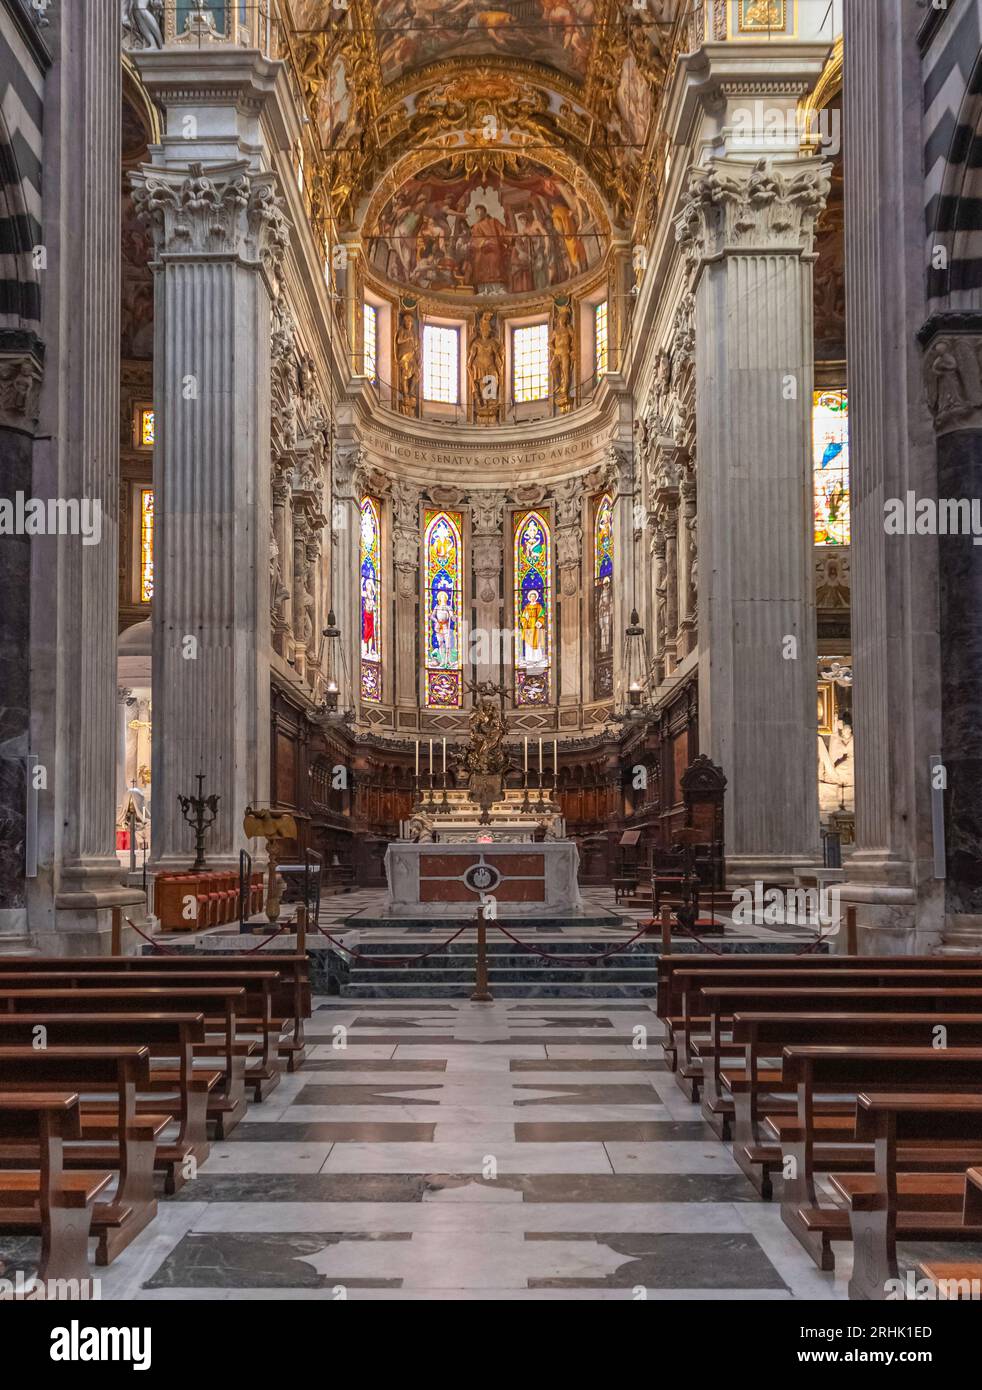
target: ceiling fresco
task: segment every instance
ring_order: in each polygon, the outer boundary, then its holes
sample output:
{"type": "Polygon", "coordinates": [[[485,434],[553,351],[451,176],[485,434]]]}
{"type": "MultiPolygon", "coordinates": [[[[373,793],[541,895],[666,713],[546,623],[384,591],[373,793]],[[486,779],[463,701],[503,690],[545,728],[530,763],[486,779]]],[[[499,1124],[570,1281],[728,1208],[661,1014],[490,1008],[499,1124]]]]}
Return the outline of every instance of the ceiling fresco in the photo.
{"type": "MultiPolygon", "coordinates": [[[[447,287],[474,275],[466,256],[455,259],[451,247],[460,241],[448,224],[447,189],[435,180],[433,204],[418,210],[426,244],[400,252],[393,228],[419,204],[421,170],[457,151],[467,152],[470,173],[487,170],[486,152],[520,151],[538,164],[540,187],[550,190],[557,177],[568,192],[554,207],[561,224],[569,213],[576,223],[570,237],[583,239],[583,250],[565,251],[562,236],[532,185],[522,192],[523,174],[494,215],[515,239],[528,224],[518,217],[525,210],[546,252],[531,269],[533,282],[562,283],[595,262],[601,223],[630,228],[640,203],[654,113],[665,79],[675,27],[673,0],[639,8],[633,0],[499,0],[491,7],[476,0],[351,0],[346,8],[320,0],[293,0],[290,45],[319,141],[319,177],[337,229],[345,234],[362,228],[375,237],[373,264],[385,275],[398,265],[402,283],[447,287]],[[412,183],[400,190],[396,170],[412,183]],[[411,170],[404,170],[408,156],[420,156],[411,170]],[[608,216],[598,217],[593,205],[598,200],[608,216]],[[380,208],[379,193],[383,188],[388,208],[380,208]]],[[[469,196],[468,227],[474,224],[474,184],[469,196]]]]}
{"type": "Polygon", "coordinates": [[[466,159],[459,155],[432,165],[402,183],[367,232],[366,246],[369,263],[381,276],[423,290],[452,290],[483,295],[527,294],[564,285],[599,263],[609,240],[585,197],[552,170],[534,160],[516,156],[500,162],[501,168],[485,170],[470,169],[466,159]]]}

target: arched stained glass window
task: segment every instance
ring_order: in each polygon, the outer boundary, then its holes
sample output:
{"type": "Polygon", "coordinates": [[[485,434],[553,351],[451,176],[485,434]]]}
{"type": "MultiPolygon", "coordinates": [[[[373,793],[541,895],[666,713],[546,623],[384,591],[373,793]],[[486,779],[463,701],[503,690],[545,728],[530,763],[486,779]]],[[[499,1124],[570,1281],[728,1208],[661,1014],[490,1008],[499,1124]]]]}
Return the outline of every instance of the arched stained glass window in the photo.
{"type": "Polygon", "coordinates": [[[850,541],[850,488],[849,465],[848,398],[845,390],[815,390],[813,406],[813,465],[815,528],[814,537],[816,545],[847,545],[850,541]]]}
{"type": "Polygon", "coordinates": [[[361,681],[361,696],[364,701],[379,703],[382,698],[381,594],[381,526],[379,505],[375,499],[366,496],[361,501],[360,553],[361,681]]]}
{"type": "Polygon", "coordinates": [[[516,517],[514,538],[515,667],[516,679],[516,703],[520,705],[540,705],[549,703],[553,629],[551,536],[548,524],[536,510],[516,517]]]}
{"type": "Polygon", "coordinates": [[[425,705],[432,709],[455,709],[461,707],[463,660],[461,634],[463,551],[461,513],[427,508],[424,512],[424,597],[422,614],[425,688],[424,693],[425,705]]]}
{"type": "Polygon", "coordinates": [[[594,531],[594,698],[600,699],[611,694],[613,687],[613,660],[614,602],[613,589],[614,569],[613,502],[610,495],[604,495],[597,504],[594,531]]]}

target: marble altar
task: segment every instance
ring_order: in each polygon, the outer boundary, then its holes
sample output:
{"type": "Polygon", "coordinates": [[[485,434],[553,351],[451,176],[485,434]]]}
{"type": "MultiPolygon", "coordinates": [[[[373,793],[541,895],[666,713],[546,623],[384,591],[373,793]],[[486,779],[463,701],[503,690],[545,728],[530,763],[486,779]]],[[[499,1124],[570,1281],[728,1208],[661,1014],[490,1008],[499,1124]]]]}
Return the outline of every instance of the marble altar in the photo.
{"type": "Polygon", "coordinates": [[[579,858],[577,846],[572,840],[554,840],[537,843],[505,842],[488,843],[475,840],[461,843],[396,841],[387,847],[385,862],[388,896],[386,915],[395,918],[452,918],[472,915],[482,902],[491,907],[490,917],[562,917],[581,908],[582,902],[577,881],[579,858]]]}

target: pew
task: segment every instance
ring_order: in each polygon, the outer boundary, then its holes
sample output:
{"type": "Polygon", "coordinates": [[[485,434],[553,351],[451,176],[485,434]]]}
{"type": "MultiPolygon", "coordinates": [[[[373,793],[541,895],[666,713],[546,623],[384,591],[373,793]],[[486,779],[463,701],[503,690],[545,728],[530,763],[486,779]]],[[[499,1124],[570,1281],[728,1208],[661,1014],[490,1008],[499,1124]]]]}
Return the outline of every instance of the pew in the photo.
{"type": "Polygon", "coordinates": [[[982,1160],[982,1094],[862,1093],[857,1100],[855,1138],[873,1143],[874,1171],[869,1174],[843,1173],[832,1178],[832,1186],[846,1202],[855,1255],[849,1290],[851,1300],[884,1300],[887,1280],[899,1278],[895,1244],[899,1233],[906,1242],[922,1240],[982,1240],[982,1222],[974,1225],[966,1213],[966,1172],[933,1171],[915,1174],[901,1171],[898,1154],[903,1143],[919,1142],[929,1151],[926,1157],[937,1157],[960,1144],[972,1152],[969,1161],[982,1160]]]}
{"type": "MultiPolygon", "coordinates": [[[[29,1014],[37,1012],[103,1014],[110,1013],[201,1012],[206,1015],[208,1028],[218,1033],[217,1041],[194,1045],[195,1054],[222,1058],[222,1081],[208,1093],[207,1116],[214,1125],[217,1139],[225,1139],[241,1120],[246,1108],[245,1085],[245,1059],[255,1047],[255,1043],[241,1043],[237,1037],[237,1018],[244,1013],[246,994],[244,987],[216,986],[163,987],[154,986],[107,989],[51,988],[0,990],[0,1013],[29,1014]]],[[[162,1079],[152,1076],[150,1089],[158,1091],[174,1090],[173,1078],[162,1079]]]]}
{"type": "MultiPolygon", "coordinates": [[[[770,969],[760,970],[751,964],[736,972],[681,968],[672,974],[673,997],[680,1002],[680,1014],[671,1017],[677,1054],[675,1073],[679,1085],[690,1099],[697,1100],[703,1075],[701,1061],[714,1055],[714,1048],[734,1056],[739,1050],[727,1045],[720,1036],[713,1036],[700,1048],[698,1058],[693,1051],[693,1040],[709,1023],[703,992],[714,987],[760,986],[775,989],[793,989],[802,985],[802,975],[798,970],[777,971],[770,969]]],[[[920,967],[895,966],[888,968],[870,968],[857,962],[847,967],[813,968],[807,972],[807,986],[833,984],[843,987],[882,987],[888,984],[899,987],[919,985],[924,977],[920,967]]],[[[974,972],[949,963],[944,970],[931,972],[930,980],[951,979],[954,983],[975,981],[982,988],[982,965],[974,972]]]]}
{"type": "MultiPolygon", "coordinates": [[[[89,1112],[83,1099],[81,1106],[81,1131],[77,1139],[62,1141],[62,1165],[87,1171],[94,1165],[119,1173],[116,1191],[106,1202],[96,1201],[91,1216],[92,1232],[98,1236],[96,1264],[108,1264],[153,1220],[157,1207],[153,1184],[154,1156],[157,1137],[173,1121],[170,1114],[139,1115],[136,1106],[137,1091],[146,1089],[149,1082],[149,1050],[146,1046],[120,1046],[108,1047],[0,1047],[0,1092],[18,1090],[86,1093],[93,1086],[115,1090],[114,1113],[89,1112]]],[[[40,1160],[39,1144],[24,1139],[9,1139],[0,1146],[0,1167],[27,1169],[40,1160]]]]}
{"type": "Polygon", "coordinates": [[[148,1046],[151,1059],[151,1084],[162,1088],[151,1100],[137,1100],[138,1112],[160,1111],[162,1105],[173,1109],[179,1126],[176,1138],[156,1145],[155,1168],[164,1173],[164,1191],[172,1195],[184,1185],[189,1157],[199,1166],[209,1155],[206,1121],[208,1095],[221,1081],[221,1071],[194,1067],[193,1047],[205,1040],[205,1021],[202,1013],[165,1013],[59,1014],[31,1012],[17,1015],[0,1014],[0,1046],[34,1046],[38,1028],[43,1028],[45,1045],[80,1047],[123,1044],[148,1046]],[[175,1095],[165,1099],[164,1082],[175,1095]]]}
{"type": "MultiPolygon", "coordinates": [[[[807,1045],[784,1047],[782,1087],[797,1092],[797,1126],[782,1138],[782,1156],[791,1165],[782,1188],[782,1219],[823,1271],[834,1267],[830,1242],[850,1239],[849,1215],[845,1210],[820,1205],[815,1185],[816,1172],[871,1167],[873,1151],[855,1147],[859,1140],[836,1151],[816,1154],[817,1134],[814,1105],[815,1095],[854,1096],[876,1089],[982,1094],[982,1049],[890,1048],[807,1045]]],[[[959,1166],[962,1172],[972,1163],[982,1161],[982,1154],[964,1161],[963,1151],[937,1144],[925,1147],[913,1145],[904,1156],[905,1167],[930,1171],[959,1166]]]]}
{"type": "MultiPolygon", "coordinates": [[[[261,1102],[280,1082],[280,1073],[273,1054],[279,1041],[279,1027],[272,1018],[272,989],[278,978],[275,971],[241,971],[233,969],[188,969],[179,972],[171,971],[164,978],[178,989],[197,985],[242,987],[246,992],[246,1007],[237,1020],[240,1037],[255,1032],[259,1037],[260,1055],[253,1065],[246,1067],[245,1083],[252,1088],[254,1099],[261,1102]]],[[[20,970],[7,972],[0,957],[0,996],[11,990],[53,986],[91,989],[118,987],[119,972],[102,970],[96,962],[92,968],[37,971],[20,970]]],[[[136,989],[144,988],[142,974],[136,989]]],[[[147,977],[147,985],[152,985],[153,977],[147,977]]]]}
{"type": "Polygon", "coordinates": [[[38,1163],[15,1170],[0,1170],[0,1232],[41,1231],[42,1246],[37,1278],[49,1288],[55,1282],[59,1292],[84,1289],[92,1276],[87,1251],[95,1200],[114,1179],[111,1170],[79,1170],[66,1173],[63,1162],[64,1143],[81,1135],[80,1103],[77,1093],[62,1091],[49,1092],[14,1091],[0,1094],[0,1144],[19,1140],[37,1145],[38,1163]]]}
{"type": "MultiPolygon", "coordinates": [[[[743,1050],[743,1066],[720,1076],[724,1097],[729,1096],[733,1104],[732,1137],[735,1160],[765,1201],[772,1196],[771,1174],[782,1166],[782,1135],[796,1126],[796,1102],[774,1096],[782,1072],[766,1065],[767,1059],[780,1058],[784,1047],[803,1044],[893,1047],[933,1046],[937,1027],[945,1028],[947,1047],[982,1047],[982,1014],[895,1013],[738,1013],[733,1017],[733,1039],[743,1050]],[[761,1129],[766,1120],[767,1134],[761,1129]]],[[[816,1102],[818,1137],[825,1143],[848,1142],[852,1136],[853,1107],[843,1102],[816,1102]]],[[[704,1116],[709,1100],[703,1095],[704,1116]]]]}
{"type": "Polygon", "coordinates": [[[309,960],[305,953],[230,952],[214,953],[191,951],[182,954],[119,956],[43,958],[26,956],[0,956],[0,969],[6,974],[15,972],[40,973],[111,971],[159,977],[161,983],[172,975],[198,971],[231,971],[248,974],[275,972],[277,978],[272,983],[272,1019],[286,1035],[279,1038],[276,1048],[281,1058],[286,1057],[288,1072],[299,1069],[305,1057],[303,1023],[311,1014],[311,995],[309,979],[309,960]]]}

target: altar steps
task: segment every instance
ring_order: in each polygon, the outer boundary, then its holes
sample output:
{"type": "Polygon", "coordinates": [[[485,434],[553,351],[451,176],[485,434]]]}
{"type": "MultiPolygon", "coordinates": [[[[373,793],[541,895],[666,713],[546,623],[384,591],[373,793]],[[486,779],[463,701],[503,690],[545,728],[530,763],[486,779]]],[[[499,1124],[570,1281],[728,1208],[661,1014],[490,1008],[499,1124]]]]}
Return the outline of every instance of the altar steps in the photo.
{"type": "MultiPolygon", "coordinates": [[[[568,966],[523,950],[511,943],[489,943],[489,985],[496,998],[629,998],[654,997],[657,981],[657,953],[648,943],[640,942],[604,960],[613,942],[542,941],[541,949],[553,956],[573,958],[568,966]],[[588,955],[597,957],[596,965],[582,962],[588,955]]],[[[414,954],[414,950],[401,943],[363,943],[357,948],[365,957],[353,961],[340,987],[341,996],[358,999],[383,998],[468,998],[474,987],[476,963],[476,943],[461,941],[412,965],[372,965],[370,957],[414,954]]],[[[425,943],[416,943],[415,950],[425,950],[425,943]]]]}

